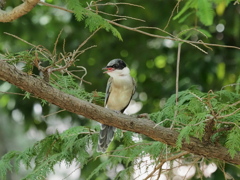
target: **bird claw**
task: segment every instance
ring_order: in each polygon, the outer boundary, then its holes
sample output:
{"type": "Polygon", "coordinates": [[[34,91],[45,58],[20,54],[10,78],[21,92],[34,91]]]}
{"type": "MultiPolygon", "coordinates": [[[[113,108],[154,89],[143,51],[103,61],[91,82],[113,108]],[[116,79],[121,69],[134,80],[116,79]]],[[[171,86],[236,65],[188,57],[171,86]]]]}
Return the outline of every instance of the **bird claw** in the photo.
{"type": "Polygon", "coordinates": [[[150,118],[149,114],[145,113],[141,114],[140,114],[136,117],[141,118],[143,118],[150,119],[150,118]]]}
{"type": "Polygon", "coordinates": [[[115,110],[113,110],[115,113],[120,114],[122,112],[115,110]]]}

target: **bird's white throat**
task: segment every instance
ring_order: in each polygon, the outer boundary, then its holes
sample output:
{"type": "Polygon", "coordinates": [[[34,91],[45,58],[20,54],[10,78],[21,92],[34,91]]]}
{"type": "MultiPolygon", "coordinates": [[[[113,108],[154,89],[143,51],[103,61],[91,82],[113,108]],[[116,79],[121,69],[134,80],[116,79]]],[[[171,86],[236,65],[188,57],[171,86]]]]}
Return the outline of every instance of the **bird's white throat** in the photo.
{"type": "Polygon", "coordinates": [[[114,79],[117,78],[117,79],[122,77],[129,76],[130,76],[130,71],[128,67],[126,67],[121,70],[119,70],[117,69],[111,72],[108,72],[109,76],[113,77],[114,79]]]}

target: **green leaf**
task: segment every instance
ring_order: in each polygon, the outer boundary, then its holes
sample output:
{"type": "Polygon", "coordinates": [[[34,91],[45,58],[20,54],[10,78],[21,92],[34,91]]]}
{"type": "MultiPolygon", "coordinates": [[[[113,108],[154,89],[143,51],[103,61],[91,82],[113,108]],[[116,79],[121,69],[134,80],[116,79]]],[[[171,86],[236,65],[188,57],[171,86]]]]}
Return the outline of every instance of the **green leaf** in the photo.
{"type": "Polygon", "coordinates": [[[240,87],[240,77],[239,75],[237,82],[236,81],[236,85],[235,89],[237,94],[239,93],[240,87]]]}
{"type": "Polygon", "coordinates": [[[181,17],[181,19],[177,22],[182,23],[185,21],[187,21],[185,20],[195,12],[192,12],[194,11],[190,12],[181,17]]]}
{"type": "Polygon", "coordinates": [[[190,141],[190,137],[189,135],[192,130],[192,126],[187,126],[183,128],[180,133],[177,140],[176,145],[179,149],[180,148],[182,147],[182,143],[184,140],[188,143],[190,141]]]}
{"type": "Polygon", "coordinates": [[[179,22],[183,23],[192,13],[196,11],[197,17],[199,18],[200,22],[207,26],[212,25],[214,16],[214,13],[212,1],[208,0],[188,0],[184,5],[182,9],[180,11],[176,16],[174,16],[173,20],[175,20],[181,18],[179,21],[179,22]],[[192,11],[187,13],[191,8],[192,10],[192,11]],[[188,13],[185,15],[183,14],[188,13]]]}
{"type": "Polygon", "coordinates": [[[208,0],[198,0],[197,15],[202,23],[207,26],[208,26],[212,25],[214,16],[214,10],[213,12],[212,2],[208,0]]]}
{"type": "Polygon", "coordinates": [[[173,20],[175,20],[181,17],[185,12],[191,8],[195,8],[197,5],[197,0],[188,0],[184,5],[184,6],[179,12],[176,16],[173,17],[173,20]]]}
{"type": "Polygon", "coordinates": [[[209,33],[210,32],[205,30],[205,29],[198,29],[198,31],[199,31],[205,36],[209,38],[213,36],[209,33]]]}
{"type": "Polygon", "coordinates": [[[23,99],[30,99],[31,94],[29,92],[25,92],[25,95],[23,99]]]}
{"type": "Polygon", "coordinates": [[[89,10],[84,8],[81,3],[77,0],[67,0],[67,5],[69,9],[73,11],[77,21],[80,21],[85,20],[85,26],[90,30],[88,31],[92,32],[98,29],[98,28],[102,28],[106,30],[107,31],[111,31],[113,35],[121,40],[122,40],[122,38],[120,34],[117,30],[117,29],[113,27],[110,23],[99,15],[89,10]]]}
{"type": "Polygon", "coordinates": [[[12,171],[12,167],[13,167],[11,163],[11,160],[18,155],[18,152],[16,151],[11,151],[9,152],[3,156],[2,157],[0,161],[0,177],[1,179],[5,179],[6,176],[8,171],[12,171]]]}
{"type": "Polygon", "coordinates": [[[235,155],[235,154],[240,151],[240,140],[239,142],[240,136],[240,128],[236,126],[236,127],[233,128],[227,138],[226,147],[227,147],[230,154],[233,159],[235,155]]]}
{"type": "Polygon", "coordinates": [[[82,4],[77,0],[67,0],[67,7],[74,12],[75,18],[76,16],[77,21],[80,21],[84,19],[85,17],[86,9],[82,7],[82,4]]]}

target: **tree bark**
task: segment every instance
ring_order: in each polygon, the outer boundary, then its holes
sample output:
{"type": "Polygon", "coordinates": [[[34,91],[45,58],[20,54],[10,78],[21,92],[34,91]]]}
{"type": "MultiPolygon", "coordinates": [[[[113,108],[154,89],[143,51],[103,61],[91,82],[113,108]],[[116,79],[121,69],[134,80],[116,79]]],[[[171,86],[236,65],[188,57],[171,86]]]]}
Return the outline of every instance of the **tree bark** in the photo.
{"type": "MultiPolygon", "coordinates": [[[[50,85],[41,79],[31,76],[19,70],[15,67],[0,59],[0,79],[8,82],[36,96],[60,107],[70,112],[85,116],[85,117],[99,122],[111,126],[117,127],[117,128],[143,134],[157,141],[173,146],[175,146],[179,133],[173,130],[157,125],[152,121],[147,119],[142,119],[120,114],[110,110],[88,102],[79,99],[71,95],[64,93],[59,90],[54,88],[50,85]]],[[[190,138],[190,143],[183,141],[181,149],[197,155],[200,155],[209,158],[215,158],[226,161],[226,162],[240,165],[240,153],[237,153],[234,158],[231,158],[228,152],[227,148],[220,145],[207,142],[203,142],[196,138],[190,138]]]]}
{"type": "Polygon", "coordinates": [[[0,9],[0,22],[10,22],[26,14],[30,11],[37,5],[40,0],[25,0],[24,3],[23,3],[20,5],[11,10],[12,11],[7,12],[0,9]]]}

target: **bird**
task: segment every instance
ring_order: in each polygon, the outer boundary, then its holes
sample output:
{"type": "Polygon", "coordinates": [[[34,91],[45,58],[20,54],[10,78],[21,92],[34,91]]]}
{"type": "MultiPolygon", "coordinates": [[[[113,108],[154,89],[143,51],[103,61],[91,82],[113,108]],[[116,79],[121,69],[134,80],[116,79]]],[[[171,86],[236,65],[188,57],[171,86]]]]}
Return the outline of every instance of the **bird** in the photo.
{"type": "MultiPolygon", "coordinates": [[[[136,86],[135,80],[133,78],[130,74],[130,70],[122,59],[113,59],[108,63],[106,67],[103,68],[104,72],[105,73],[106,73],[110,76],[107,83],[105,99],[104,106],[109,109],[114,110],[112,111],[123,113],[124,111],[128,106],[135,92],[136,86]]],[[[101,129],[99,134],[98,143],[98,147],[97,151],[100,152],[105,152],[109,145],[113,139],[116,128],[114,127],[103,124],[101,124],[101,129]]]]}

